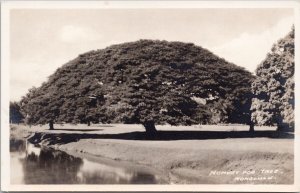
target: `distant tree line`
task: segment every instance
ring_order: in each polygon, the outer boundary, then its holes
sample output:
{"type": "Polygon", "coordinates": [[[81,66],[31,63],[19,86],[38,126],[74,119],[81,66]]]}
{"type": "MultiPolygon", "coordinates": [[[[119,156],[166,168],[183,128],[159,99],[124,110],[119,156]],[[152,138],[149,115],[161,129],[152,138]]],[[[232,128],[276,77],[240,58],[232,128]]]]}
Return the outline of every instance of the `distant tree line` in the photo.
{"type": "Polygon", "coordinates": [[[93,51],[83,54],[61,67],[44,83],[38,88],[32,88],[22,99],[19,104],[26,123],[33,124],[43,124],[48,123],[53,130],[53,123],[106,123],[136,123],[144,125],[147,133],[152,134],[156,132],[155,125],[160,124],[182,125],[201,124],[233,123],[248,124],[253,131],[253,125],[278,125],[279,130],[285,130],[294,126],[294,28],[287,36],[276,43],[266,58],[258,67],[256,71],[256,76],[242,68],[226,61],[203,48],[188,43],[144,40],[111,46],[105,49],[93,51]]]}

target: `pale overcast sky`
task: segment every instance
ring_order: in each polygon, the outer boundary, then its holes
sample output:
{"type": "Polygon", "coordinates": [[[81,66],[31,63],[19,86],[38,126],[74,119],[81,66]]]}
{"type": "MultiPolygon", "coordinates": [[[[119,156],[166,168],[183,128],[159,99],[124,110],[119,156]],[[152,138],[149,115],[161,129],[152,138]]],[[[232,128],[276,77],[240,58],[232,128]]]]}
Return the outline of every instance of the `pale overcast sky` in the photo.
{"type": "Polygon", "coordinates": [[[57,10],[46,9],[42,10],[23,9],[12,10],[10,14],[10,97],[12,101],[19,100],[33,86],[40,86],[42,82],[58,68],[81,53],[96,49],[101,49],[113,44],[144,39],[155,39],[173,41],[191,42],[208,49],[219,56],[253,72],[258,64],[263,60],[273,44],[279,39],[285,36],[290,31],[294,21],[293,9],[264,9],[259,9],[134,9],[123,9],[57,10]]]}

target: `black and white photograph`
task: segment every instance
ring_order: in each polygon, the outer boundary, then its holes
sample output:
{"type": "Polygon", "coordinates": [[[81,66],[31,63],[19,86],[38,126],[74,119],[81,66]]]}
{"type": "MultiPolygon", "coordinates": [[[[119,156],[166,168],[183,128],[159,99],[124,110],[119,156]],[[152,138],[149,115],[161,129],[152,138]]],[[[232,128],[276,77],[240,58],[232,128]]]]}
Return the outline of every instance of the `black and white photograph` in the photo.
{"type": "Polygon", "coordinates": [[[300,7],[298,1],[206,1],[186,2],[140,1],[49,2],[41,1],[15,2],[3,1],[1,7],[1,190],[27,191],[32,190],[112,191],[145,190],[181,190],[300,191],[298,162],[299,130],[296,117],[297,105],[297,71],[294,65],[300,61],[297,55],[300,7]]]}

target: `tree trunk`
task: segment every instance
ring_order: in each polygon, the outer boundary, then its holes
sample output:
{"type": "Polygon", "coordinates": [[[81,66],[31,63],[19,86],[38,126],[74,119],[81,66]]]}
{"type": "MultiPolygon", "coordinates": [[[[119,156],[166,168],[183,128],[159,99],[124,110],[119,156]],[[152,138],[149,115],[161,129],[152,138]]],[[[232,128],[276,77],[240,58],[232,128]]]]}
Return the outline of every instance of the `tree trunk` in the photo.
{"type": "Polygon", "coordinates": [[[251,121],[249,125],[250,127],[249,128],[249,132],[254,132],[254,123],[251,121]]]}
{"type": "Polygon", "coordinates": [[[90,126],[91,125],[89,120],[88,122],[87,120],[87,126],[90,126]]]}
{"type": "Polygon", "coordinates": [[[54,125],[52,119],[49,123],[49,130],[54,130],[54,125]]]}
{"type": "Polygon", "coordinates": [[[277,131],[280,132],[285,132],[287,130],[288,126],[286,124],[285,125],[281,119],[277,122],[277,131]]]}
{"type": "Polygon", "coordinates": [[[144,123],[143,126],[145,127],[147,135],[149,135],[153,136],[157,131],[155,127],[155,125],[154,121],[148,121],[144,123]]]}
{"type": "Polygon", "coordinates": [[[277,125],[277,127],[276,131],[279,132],[285,132],[287,130],[286,127],[285,127],[282,125],[277,125]]]}

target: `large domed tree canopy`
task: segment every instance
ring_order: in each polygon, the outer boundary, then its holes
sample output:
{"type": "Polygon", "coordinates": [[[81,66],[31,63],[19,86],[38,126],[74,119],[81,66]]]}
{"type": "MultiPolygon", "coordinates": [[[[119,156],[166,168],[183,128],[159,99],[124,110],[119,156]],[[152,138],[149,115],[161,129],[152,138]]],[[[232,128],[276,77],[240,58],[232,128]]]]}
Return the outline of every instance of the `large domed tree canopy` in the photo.
{"type": "Polygon", "coordinates": [[[155,124],[187,125],[203,123],[235,122],[248,123],[250,119],[251,85],[253,78],[251,73],[218,57],[207,50],[190,43],[144,40],[115,45],[100,50],[92,51],[81,55],[58,69],[49,79],[38,88],[33,88],[21,101],[23,112],[25,113],[27,122],[34,124],[41,124],[57,122],[88,123],[134,123],[143,124],[148,133],[155,132],[155,124]]]}
{"type": "Polygon", "coordinates": [[[274,44],[271,51],[262,63],[257,67],[256,71],[257,77],[252,86],[253,92],[255,96],[253,99],[252,108],[252,118],[254,122],[259,125],[277,125],[279,130],[284,131],[293,130],[294,124],[294,50],[294,27],[291,32],[285,37],[274,44]]]}

